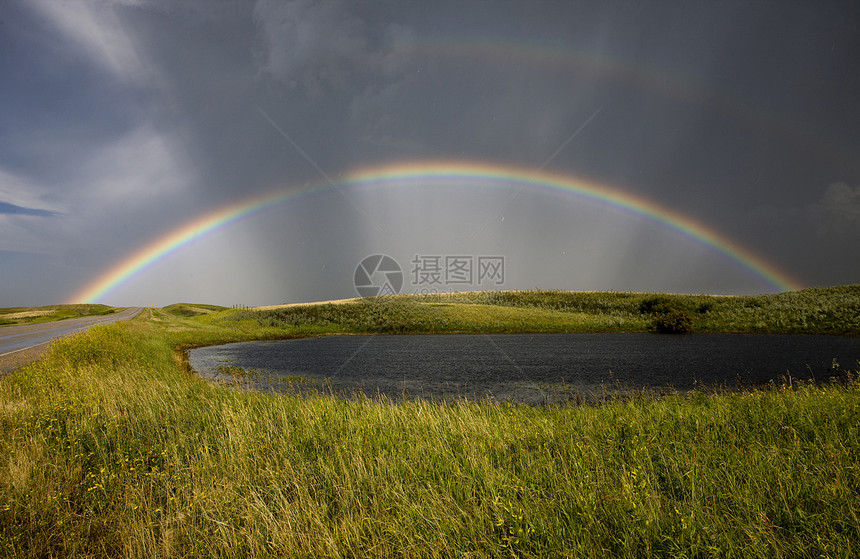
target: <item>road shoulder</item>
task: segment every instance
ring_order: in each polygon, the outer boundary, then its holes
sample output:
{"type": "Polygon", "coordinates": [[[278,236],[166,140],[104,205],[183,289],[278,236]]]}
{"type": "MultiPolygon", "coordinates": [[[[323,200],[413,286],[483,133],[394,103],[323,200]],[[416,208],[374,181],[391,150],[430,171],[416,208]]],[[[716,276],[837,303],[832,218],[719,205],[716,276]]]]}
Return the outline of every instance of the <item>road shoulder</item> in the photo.
{"type": "Polygon", "coordinates": [[[45,352],[49,345],[49,341],[37,346],[28,348],[1,356],[0,357],[0,380],[19,367],[32,363],[41,357],[45,352]]]}

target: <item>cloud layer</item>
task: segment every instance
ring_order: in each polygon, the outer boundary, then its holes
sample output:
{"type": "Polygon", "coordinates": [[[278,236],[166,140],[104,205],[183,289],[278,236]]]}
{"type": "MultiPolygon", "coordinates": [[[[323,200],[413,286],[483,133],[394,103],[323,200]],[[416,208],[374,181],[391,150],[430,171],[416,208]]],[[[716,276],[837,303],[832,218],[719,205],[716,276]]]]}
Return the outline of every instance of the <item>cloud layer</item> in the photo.
{"type": "MultiPolygon", "coordinates": [[[[407,161],[463,160],[547,170],[625,189],[710,226],[809,285],[857,282],[860,260],[849,256],[857,237],[860,188],[860,111],[853,93],[860,89],[860,40],[853,6],[774,5],[766,1],[731,4],[560,2],[351,2],[334,0],[171,2],[164,0],[14,0],[5,9],[0,62],[4,83],[0,124],[0,305],[45,304],[65,299],[126,257],[194,218],[275,190],[295,193],[341,179],[355,169],[407,161]],[[25,287],[32,275],[45,279],[25,287]]],[[[197,242],[145,271],[105,299],[114,304],[161,304],[205,298],[203,302],[257,304],[351,296],[354,266],[367,254],[388,253],[407,262],[417,253],[504,254],[510,260],[510,288],[657,290],[745,293],[773,290],[773,286],[686,238],[584,200],[531,190],[462,186],[444,190],[334,187],[326,194],[304,195],[197,242]]]]}

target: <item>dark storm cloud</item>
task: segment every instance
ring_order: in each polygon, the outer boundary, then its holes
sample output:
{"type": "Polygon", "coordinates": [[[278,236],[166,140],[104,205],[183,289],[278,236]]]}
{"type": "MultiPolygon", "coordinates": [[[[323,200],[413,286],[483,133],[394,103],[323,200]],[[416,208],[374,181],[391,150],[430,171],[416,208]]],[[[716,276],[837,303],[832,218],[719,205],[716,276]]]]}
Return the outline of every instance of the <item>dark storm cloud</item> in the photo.
{"type": "MultiPolygon", "coordinates": [[[[0,69],[6,79],[0,93],[0,197],[13,207],[68,214],[61,220],[23,220],[0,208],[0,250],[37,252],[80,263],[72,282],[82,285],[123,256],[198,215],[282,186],[297,191],[331,179],[336,182],[353,168],[407,160],[454,159],[539,168],[553,156],[546,169],[619,186],[708,224],[809,283],[850,283],[860,278],[860,258],[845,258],[855,237],[860,144],[860,35],[855,4],[832,2],[511,2],[277,1],[36,0],[7,4],[0,39],[0,69]],[[594,115],[593,121],[566,145],[566,140],[594,115]]],[[[513,204],[486,194],[453,194],[450,203],[419,195],[375,198],[346,190],[323,204],[307,201],[274,211],[223,238],[211,265],[261,246],[273,257],[249,261],[260,302],[339,296],[363,250],[506,250],[532,274],[524,282],[562,288],[713,289],[701,281],[719,274],[706,253],[691,253],[696,265],[684,269],[668,261],[662,270],[643,271],[658,233],[613,214],[602,214],[585,204],[516,195],[513,204]],[[653,283],[635,283],[654,274],[653,283]]],[[[212,294],[238,289],[247,279],[231,267],[234,277],[212,287],[212,294]]],[[[164,269],[145,296],[180,285],[164,269]]],[[[187,251],[188,270],[205,275],[206,263],[187,251]]],[[[762,289],[737,278],[724,280],[731,290],[762,289]]],[[[37,269],[43,259],[14,262],[37,269]]]]}
{"type": "Polygon", "coordinates": [[[1,201],[0,202],[0,214],[17,215],[24,215],[44,217],[52,217],[60,215],[56,212],[45,210],[29,208],[19,206],[1,201]]]}
{"type": "Polygon", "coordinates": [[[854,187],[840,182],[829,185],[825,192],[822,200],[812,206],[812,214],[817,224],[819,233],[823,233],[827,235],[840,235],[857,242],[857,234],[860,230],[860,186],[854,187]]]}

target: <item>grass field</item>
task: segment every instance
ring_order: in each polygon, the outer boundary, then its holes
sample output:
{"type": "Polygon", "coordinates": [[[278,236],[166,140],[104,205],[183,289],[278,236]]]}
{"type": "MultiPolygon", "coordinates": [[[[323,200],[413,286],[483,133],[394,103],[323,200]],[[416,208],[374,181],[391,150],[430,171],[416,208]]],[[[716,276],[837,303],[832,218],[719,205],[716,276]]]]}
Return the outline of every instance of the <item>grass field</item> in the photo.
{"type": "Polygon", "coordinates": [[[260,311],[243,311],[224,316],[224,320],[243,321],[290,332],[412,333],[445,332],[630,332],[648,331],[654,316],[675,310],[690,317],[693,331],[708,332],[839,334],[856,335],[860,330],[860,285],[818,288],[780,294],[737,297],[640,293],[531,291],[519,292],[485,292],[437,295],[388,297],[382,300],[364,299],[350,303],[291,307],[260,311]]]}
{"type": "MultiPolygon", "coordinates": [[[[834,382],[773,387],[759,391],[622,398],[592,406],[529,407],[506,404],[404,402],[312,396],[272,395],[233,390],[199,380],[184,369],[176,347],[337,331],[468,331],[469,324],[485,331],[511,331],[523,327],[600,329],[586,317],[598,316],[613,332],[629,323],[644,331],[661,301],[652,296],[536,293],[474,295],[358,304],[357,308],[297,307],[264,313],[184,307],[145,311],[132,322],[93,328],[90,332],[55,342],[45,358],[0,380],[0,555],[11,557],[190,557],[430,557],[853,557],[860,546],[860,392],[855,363],[834,368],[834,382]]],[[[838,325],[843,307],[858,308],[858,287],[765,297],[758,307],[733,297],[724,309],[713,299],[681,296],[689,305],[715,304],[697,315],[694,328],[701,331],[739,315],[736,331],[788,329],[806,320],[808,331],[858,334],[838,325]]]]}
{"type": "Polygon", "coordinates": [[[226,310],[226,307],[212,305],[198,304],[177,303],[163,308],[163,310],[177,317],[191,317],[210,314],[220,311],[226,310]]]}
{"type": "Polygon", "coordinates": [[[24,307],[0,308],[0,326],[10,325],[35,324],[85,316],[94,316],[111,314],[121,309],[103,305],[81,304],[73,305],[56,305],[37,307],[24,307]]]}

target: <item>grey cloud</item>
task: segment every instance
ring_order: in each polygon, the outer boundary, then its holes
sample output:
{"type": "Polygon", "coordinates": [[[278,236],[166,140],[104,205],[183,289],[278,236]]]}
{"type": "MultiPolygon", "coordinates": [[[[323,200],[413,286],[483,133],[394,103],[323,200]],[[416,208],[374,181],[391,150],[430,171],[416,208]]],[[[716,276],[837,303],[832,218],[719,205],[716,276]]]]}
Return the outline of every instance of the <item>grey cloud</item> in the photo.
{"type": "Polygon", "coordinates": [[[350,79],[355,61],[367,53],[366,25],[342,10],[342,3],[335,0],[299,0],[281,3],[270,0],[259,0],[254,9],[254,20],[260,28],[262,45],[261,64],[263,71],[279,80],[295,85],[300,84],[313,93],[326,86],[344,87],[350,79]]]}
{"type": "MultiPolygon", "coordinates": [[[[418,56],[413,61],[413,70],[380,88],[367,88],[353,99],[350,106],[350,124],[358,137],[377,145],[401,145],[397,155],[490,159],[501,158],[508,162],[538,167],[602,104],[594,83],[585,83],[574,73],[547,78],[539,69],[521,69],[513,80],[502,61],[487,61],[484,65],[471,62],[441,61],[418,56]],[[529,87],[539,83],[541,87],[529,87]]],[[[583,144],[574,144],[564,154],[575,153],[583,144]]]]}
{"type": "Polygon", "coordinates": [[[829,184],[820,201],[811,207],[811,212],[820,232],[827,234],[844,234],[856,239],[860,230],[860,186],[852,187],[843,182],[829,184]]]}
{"type": "Polygon", "coordinates": [[[57,212],[46,210],[22,207],[12,204],[6,202],[0,201],[0,214],[23,215],[46,217],[53,217],[59,215],[57,212]]]}
{"type": "Polygon", "coordinates": [[[71,0],[62,3],[51,0],[32,0],[30,4],[32,8],[64,35],[94,64],[120,80],[141,87],[150,87],[154,84],[163,85],[163,81],[153,66],[139,56],[139,50],[134,42],[134,35],[127,32],[115,10],[139,8],[144,2],[118,2],[71,0]]]}
{"type": "MultiPolygon", "coordinates": [[[[838,32],[847,14],[788,3],[776,11],[766,2],[706,7],[656,3],[462,1],[311,0],[27,0],[4,12],[7,33],[0,34],[0,74],[10,77],[0,90],[0,201],[0,270],[29,266],[14,278],[43,274],[45,261],[8,256],[13,252],[48,254],[71,269],[67,282],[83,284],[116,261],[193,218],[279,188],[292,192],[325,181],[300,151],[306,152],[336,183],[353,169],[407,161],[453,159],[537,169],[562,147],[545,170],[619,188],[699,220],[788,271],[822,283],[857,281],[856,243],[860,214],[857,171],[816,154],[814,145],[841,144],[847,153],[857,153],[856,52],[856,33],[841,42],[838,32]],[[605,108],[573,141],[564,143],[600,106],[605,108]],[[805,130],[803,138],[783,134],[788,127],[805,130]],[[275,128],[283,129],[302,149],[297,151],[275,128]],[[62,220],[38,212],[63,213],[62,220]],[[835,178],[845,182],[824,189],[835,178]]],[[[406,263],[415,252],[504,254],[511,259],[512,288],[531,287],[748,291],[762,288],[758,280],[696,244],[678,242],[684,252],[658,259],[667,235],[639,233],[636,217],[606,211],[574,196],[547,197],[528,187],[508,205],[509,191],[454,189],[449,197],[422,188],[379,189],[377,198],[359,188],[297,197],[225,229],[216,246],[200,242],[183,249],[181,271],[174,264],[146,272],[144,297],[131,288],[110,299],[117,304],[171,302],[185,298],[178,286],[186,272],[209,278],[212,302],[230,302],[233,293],[255,293],[258,302],[349,296],[355,263],[368,254],[388,251],[406,263]],[[219,267],[233,255],[248,257],[225,278],[219,267]]],[[[0,292],[12,302],[20,286],[7,280],[0,292]]],[[[68,285],[44,293],[56,300],[68,285]]]]}
{"type": "Polygon", "coordinates": [[[277,2],[273,0],[258,0],[253,12],[253,19],[259,30],[258,64],[263,73],[292,86],[300,86],[311,94],[319,94],[328,88],[343,89],[369,79],[389,78],[398,74],[409,57],[414,36],[411,27],[394,22],[372,25],[350,12],[350,4],[335,0],[296,0],[289,2],[277,2]]]}
{"type": "MultiPolygon", "coordinates": [[[[514,69],[506,57],[482,59],[469,56],[461,60],[433,54],[432,25],[417,31],[412,20],[396,21],[403,13],[362,9],[366,5],[327,0],[320,2],[297,0],[285,3],[258,0],[252,17],[258,29],[257,63],[262,74],[329,104],[346,103],[349,111],[348,121],[341,121],[339,133],[357,141],[350,149],[354,160],[369,157],[449,157],[485,159],[502,158],[510,162],[539,166],[603,101],[603,83],[565,67],[548,74],[539,55],[520,57],[514,69]]],[[[485,14],[487,31],[498,25],[493,14],[485,14]]]]}

